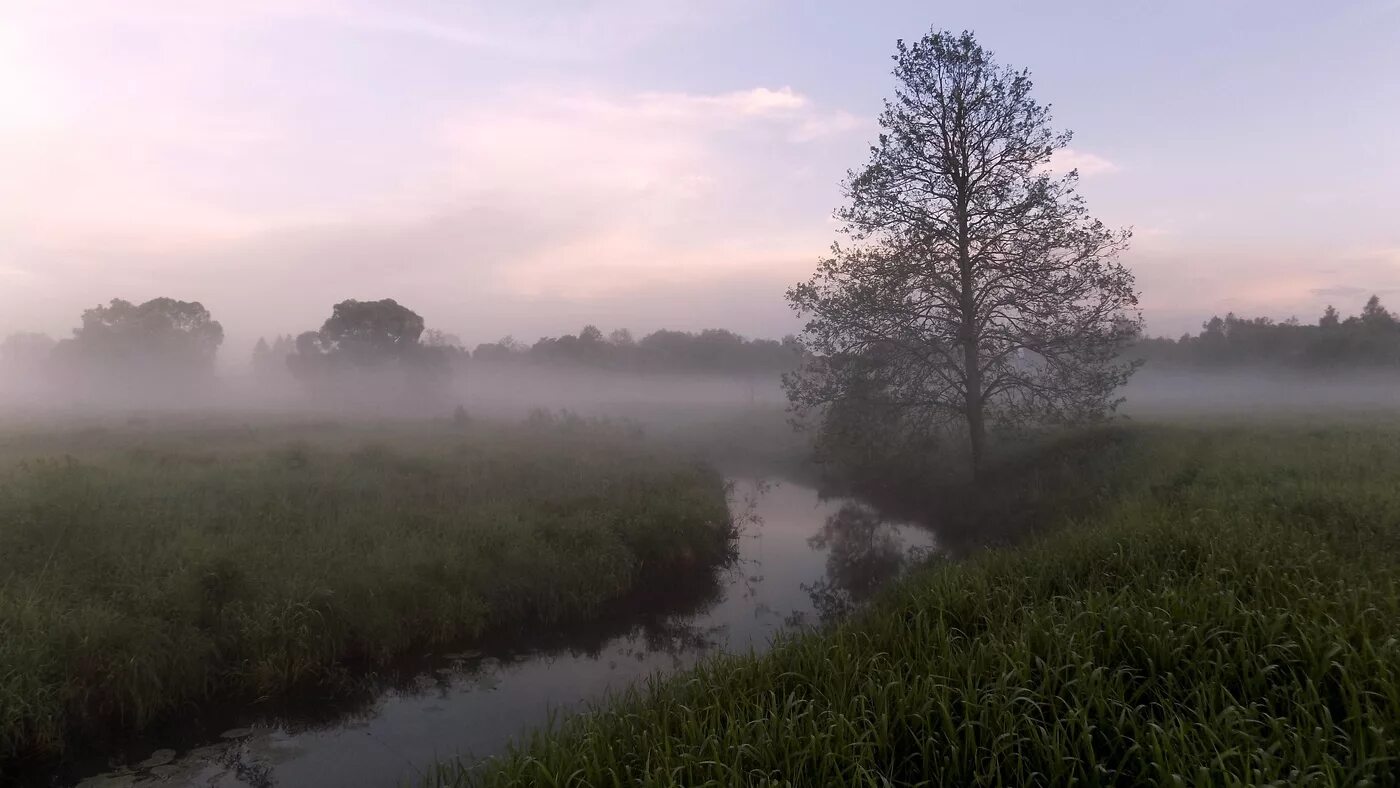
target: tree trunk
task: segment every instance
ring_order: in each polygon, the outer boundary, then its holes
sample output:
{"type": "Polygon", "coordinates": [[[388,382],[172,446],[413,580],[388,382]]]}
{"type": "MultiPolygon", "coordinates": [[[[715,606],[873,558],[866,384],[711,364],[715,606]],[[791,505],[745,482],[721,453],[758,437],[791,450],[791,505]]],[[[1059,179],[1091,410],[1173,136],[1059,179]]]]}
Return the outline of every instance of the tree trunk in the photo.
{"type": "Polygon", "coordinates": [[[974,482],[980,478],[983,464],[985,444],[985,429],[983,391],[981,376],[979,330],[969,227],[969,202],[968,187],[965,181],[958,184],[959,193],[956,208],[958,228],[958,244],[960,283],[960,308],[962,320],[961,337],[964,357],[965,413],[969,434],[972,475],[974,482]]]}
{"type": "Polygon", "coordinates": [[[964,362],[966,366],[966,418],[969,434],[972,471],[973,480],[978,481],[982,471],[985,449],[985,427],[980,368],[978,357],[978,344],[975,337],[964,340],[964,362]]]}

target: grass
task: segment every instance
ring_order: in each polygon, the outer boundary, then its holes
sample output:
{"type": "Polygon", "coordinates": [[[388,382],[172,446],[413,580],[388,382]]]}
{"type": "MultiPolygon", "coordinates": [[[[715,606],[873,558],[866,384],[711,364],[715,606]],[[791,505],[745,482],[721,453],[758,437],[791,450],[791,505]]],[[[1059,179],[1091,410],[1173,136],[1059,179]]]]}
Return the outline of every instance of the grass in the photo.
{"type": "MultiPolygon", "coordinates": [[[[1335,426],[1214,426],[1209,429],[1146,427],[1100,432],[1020,463],[1041,515],[1055,525],[1026,544],[924,568],[891,591],[866,612],[831,629],[786,639],[765,655],[719,657],[684,675],[635,689],[537,735],[484,768],[445,764],[436,783],[488,786],[1157,785],[1394,785],[1400,762],[1400,431],[1392,424],[1335,426]],[[1042,481],[1078,477],[1077,495],[1051,494],[1042,481]]],[[[997,496],[1014,496],[1004,475],[997,496]]]]}
{"type": "Polygon", "coordinates": [[[355,670],[389,665],[396,657],[435,644],[461,644],[492,633],[585,620],[647,579],[715,565],[729,556],[732,536],[721,477],[706,467],[653,449],[627,430],[570,419],[537,418],[519,427],[432,425],[137,426],[0,435],[0,765],[57,754],[69,745],[131,732],[217,699],[275,698],[308,686],[332,688],[353,681],[355,670]]]}

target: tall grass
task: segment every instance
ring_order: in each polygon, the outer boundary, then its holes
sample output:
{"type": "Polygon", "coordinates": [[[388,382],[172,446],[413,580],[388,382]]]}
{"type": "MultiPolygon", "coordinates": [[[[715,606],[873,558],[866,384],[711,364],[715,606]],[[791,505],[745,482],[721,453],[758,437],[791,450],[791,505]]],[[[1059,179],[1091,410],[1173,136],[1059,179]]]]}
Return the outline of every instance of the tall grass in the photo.
{"type": "MultiPolygon", "coordinates": [[[[1080,500],[1038,494],[1057,527],[1026,545],[927,568],[898,586],[867,612],[830,630],[786,640],[762,657],[718,657],[688,674],[637,689],[537,736],[488,766],[444,765],[437,782],[487,786],[1162,785],[1395,784],[1400,764],[1400,433],[1392,426],[1334,428],[1144,428],[1102,435],[1102,448],[1117,460],[1111,467],[1051,452],[1049,463],[1100,470],[1082,477],[1080,500]]],[[[1058,476],[1055,468],[1027,468],[1042,479],[1058,476]]],[[[1093,453],[1095,441],[1078,441],[1079,450],[1093,453]]]]}
{"type": "Polygon", "coordinates": [[[624,429],[539,418],[523,427],[246,428],[132,429],[5,436],[0,446],[0,765],[23,756],[52,755],[70,743],[133,730],[210,699],[277,696],[309,684],[333,687],[351,678],[347,666],[376,666],[430,644],[466,641],[497,630],[538,627],[584,619],[648,579],[721,562],[732,546],[722,478],[705,467],[651,449],[624,429]]]}

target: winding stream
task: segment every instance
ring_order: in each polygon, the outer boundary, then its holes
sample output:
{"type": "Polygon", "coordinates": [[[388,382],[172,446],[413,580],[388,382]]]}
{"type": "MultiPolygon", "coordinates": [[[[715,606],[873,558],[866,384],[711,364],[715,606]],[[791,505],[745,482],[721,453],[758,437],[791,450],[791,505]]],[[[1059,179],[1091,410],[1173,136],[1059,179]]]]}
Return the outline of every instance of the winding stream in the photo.
{"type": "Polygon", "coordinates": [[[438,761],[458,757],[469,760],[491,756],[551,718],[656,675],[683,670],[711,653],[763,651],[780,631],[837,617],[876,591],[919,557],[938,549],[931,531],[915,525],[884,520],[866,505],[849,499],[821,499],[815,489],[797,484],[742,478],[731,480],[730,507],[743,522],[736,561],[704,588],[664,589],[665,604],[629,612],[585,631],[562,633],[536,645],[425,656],[419,674],[361,707],[315,718],[249,716],[213,743],[180,752],[170,748],[133,755],[129,766],[81,781],[83,788],[153,784],[212,786],[388,786],[416,782],[438,761]]]}

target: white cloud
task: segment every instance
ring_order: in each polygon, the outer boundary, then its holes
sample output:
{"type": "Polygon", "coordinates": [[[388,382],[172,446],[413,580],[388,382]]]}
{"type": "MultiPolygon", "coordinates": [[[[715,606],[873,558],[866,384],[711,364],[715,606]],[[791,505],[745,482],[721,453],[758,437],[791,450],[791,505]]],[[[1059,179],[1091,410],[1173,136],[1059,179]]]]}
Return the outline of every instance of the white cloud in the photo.
{"type": "Polygon", "coordinates": [[[1068,172],[1072,170],[1077,170],[1081,176],[1090,177],[1096,175],[1113,173],[1119,171],[1120,167],[1115,163],[1101,156],[1091,153],[1070,148],[1065,148],[1056,152],[1049,163],[1047,169],[1053,172],[1068,172]]]}
{"type": "Polygon", "coordinates": [[[875,128],[874,122],[857,116],[843,110],[837,110],[829,113],[807,117],[794,129],[791,138],[797,142],[806,142],[822,138],[875,128]]]}
{"type": "Polygon", "coordinates": [[[675,29],[703,23],[731,7],[741,7],[735,0],[715,0],[704,5],[680,0],[585,0],[581,2],[548,3],[532,8],[529,3],[498,0],[492,2],[440,3],[406,0],[390,4],[368,0],[325,0],[306,12],[308,16],[334,24],[371,33],[423,39],[467,48],[541,60],[575,60],[614,56],[675,29]]]}
{"type": "MultiPolygon", "coordinates": [[[[583,230],[555,246],[540,249],[498,273],[497,286],[519,295],[542,296],[570,293],[578,297],[594,297],[648,283],[705,281],[762,265],[809,265],[829,240],[828,228],[819,221],[801,222],[795,233],[785,211],[764,205],[759,196],[775,182],[803,177],[804,148],[792,146],[792,138],[819,128],[833,134],[851,127],[844,113],[824,112],[792,88],[756,88],[717,94],[570,92],[521,89],[500,105],[475,107],[445,124],[441,137],[451,164],[448,188],[459,195],[488,193],[497,204],[517,206],[521,214],[584,216],[583,230]]],[[[833,197],[839,174],[832,172],[833,197]]],[[[811,214],[821,218],[829,205],[811,214]]]]}

